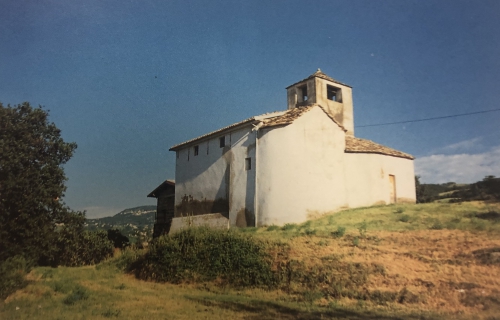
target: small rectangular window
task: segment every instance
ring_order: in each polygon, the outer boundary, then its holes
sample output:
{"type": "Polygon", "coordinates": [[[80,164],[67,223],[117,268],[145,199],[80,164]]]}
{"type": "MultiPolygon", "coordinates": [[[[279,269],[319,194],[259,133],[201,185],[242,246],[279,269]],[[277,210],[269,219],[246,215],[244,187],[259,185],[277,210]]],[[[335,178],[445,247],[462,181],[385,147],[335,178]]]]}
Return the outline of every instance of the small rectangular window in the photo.
{"type": "Polygon", "coordinates": [[[195,146],[194,147],[194,156],[198,156],[199,152],[199,146],[197,145],[195,146]]]}
{"type": "Polygon", "coordinates": [[[251,170],[251,158],[245,158],[245,169],[247,170],[251,170]]]}
{"type": "Polygon", "coordinates": [[[220,148],[226,147],[225,146],[225,136],[221,137],[219,139],[220,144],[220,148]]]}
{"type": "Polygon", "coordinates": [[[327,99],[330,100],[338,102],[341,102],[341,89],[339,88],[334,87],[330,85],[327,85],[327,99]]]}

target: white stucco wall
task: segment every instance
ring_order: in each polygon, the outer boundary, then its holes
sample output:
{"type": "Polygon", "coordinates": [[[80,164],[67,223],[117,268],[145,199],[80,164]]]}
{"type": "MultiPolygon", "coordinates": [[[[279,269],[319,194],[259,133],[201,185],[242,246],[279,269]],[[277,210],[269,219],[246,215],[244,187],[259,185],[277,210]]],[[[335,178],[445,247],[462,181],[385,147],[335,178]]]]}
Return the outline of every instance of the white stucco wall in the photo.
{"type": "Polygon", "coordinates": [[[415,202],[414,168],[412,160],[379,154],[357,153],[345,153],[345,132],[328,117],[320,107],[315,107],[288,126],[263,129],[258,140],[257,197],[257,226],[304,222],[312,215],[348,208],[390,203],[390,186],[389,175],[394,175],[396,180],[396,202],[415,202]]]}
{"type": "Polygon", "coordinates": [[[305,221],[310,214],[337,209],[346,205],[343,168],[343,158],[345,146],[345,132],[328,117],[320,107],[315,107],[288,126],[262,129],[258,140],[257,195],[257,217],[258,225],[282,225],[286,223],[296,223],[305,221]]]}
{"type": "Polygon", "coordinates": [[[238,227],[254,226],[254,206],[255,184],[255,141],[256,133],[251,130],[251,126],[231,133],[231,148],[226,161],[230,161],[231,165],[230,178],[230,189],[229,196],[230,212],[229,217],[231,226],[240,226],[238,227]],[[245,162],[245,158],[250,158],[251,164],[251,169],[246,171],[245,162]]]}
{"type": "Polygon", "coordinates": [[[193,144],[177,151],[176,168],[176,188],[175,192],[176,196],[176,205],[179,205],[184,195],[191,196],[196,200],[210,199],[214,200],[218,198],[227,198],[227,190],[225,181],[226,167],[226,163],[222,157],[224,149],[219,147],[219,139],[222,135],[209,140],[203,141],[198,143],[199,149],[199,156],[194,156],[193,144]]]}
{"type": "Polygon", "coordinates": [[[396,180],[396,202],[415,202],[414,168],[412,160],[378,154],[356,153],[345,153],[345,132],[317,105],[287,126],[264,128],[254,132],[251,124],[224,133],[227,147],[220,148],[219,139],[222,135],[215,135],[203,141],[193,143],[179,150],[176,165],[176,217],[180,216],[178,210],[184,196],[192,197],[193,201],[204,202],[209,207],[210,203],[221,199],[227,204],[226,212],[222,212],[230,226],[281,225],[288,223],[300,223],[315,215],[347,208],[390,203],[390,190],[389,175],[394,175],[396,180]],[[245,170],[245,158],[251,158],[251,170],[245,170]],[[194,156],[194,145],[199,147],[199,154],[194,156]]]}
{"type": "Polygon", "coordinates": [[[207,203],[222,199],[228,202],[229,212],[224,213],[229,217],[231,226],[245,226],[253,224],[255,184],[255,133],[251,131],[252,125],[247,126],[224,134],[213,136],[209,139],[191,144],[178,151],[178,156],[176,160],[176,216],[180,216],[178,207],[182,202],[182,198],[186,196],[190,197],[194,200],[207,203]],[[245,158],[251,158],[252,170],[245,170],[245,158]],[[219,139],[225,135],[226,147],[220,148],[219,139]],[[198,144],[199,151],[198,155],[194,156],[194,148],[198,144]]]}
{"type": "Polygon", "coordinates": [[[416,199],[414,177],[414,169],[413,160],[385,155],[360,153],[346,153],[345,170],[347,178],[346,183],[349,207],[354,207],[367,206],[390,203],[390,194],[391,188],[389,180],[389,175],[394,175],[396,184],[396,203],[414,203],[416,199]]]}

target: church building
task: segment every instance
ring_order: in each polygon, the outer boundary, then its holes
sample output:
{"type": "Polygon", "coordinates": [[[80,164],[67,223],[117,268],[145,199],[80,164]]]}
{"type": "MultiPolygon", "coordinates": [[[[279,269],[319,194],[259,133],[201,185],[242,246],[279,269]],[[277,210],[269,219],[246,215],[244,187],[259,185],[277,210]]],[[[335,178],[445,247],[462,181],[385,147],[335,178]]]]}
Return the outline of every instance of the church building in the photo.
{"type": "Polygon", "coordinates": [[[188,225],[209,225],[217,227],[238,227],[280,225],[303,222],[312,217],[343,209],[394,203],[416,203],[413,156],[364,139],[355,138],[354,130],[352,87],[326,75],[319,70],[304,79],[287,87],[288,107],[286,111],[275,112],[252,117],[171,147],[176,154],[175,191],[171,190],[172,211],[158,212],[158,217],[165,215],[162,221],[166,221],[164,232],[174,231],[188,225]]]}

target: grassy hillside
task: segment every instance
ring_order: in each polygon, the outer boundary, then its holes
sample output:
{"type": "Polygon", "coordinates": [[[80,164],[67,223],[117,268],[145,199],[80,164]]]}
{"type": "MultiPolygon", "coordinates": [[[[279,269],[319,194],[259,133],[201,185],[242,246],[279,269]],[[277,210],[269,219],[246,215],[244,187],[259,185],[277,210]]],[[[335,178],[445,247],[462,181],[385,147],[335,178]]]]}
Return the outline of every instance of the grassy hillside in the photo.
{"type": "Polygon", "coordinates": [[[136,243],[139,239],[144,240],[151,239],[156,211],[156,206],[141,206],[139,207],[130,208],[122,211],[111,217],[107,217],[95,219],[87,219],[86,225],[86,229],[93,231],[98,230],[119,229],[123,235],[127,236],[132,243],[136,243]]]}
{"type": "Polygon", "coordinates": [[[459,204],[429,204],[384,206],[348,210],[323,216],[300,225],[290,224],[283,227],[248,228],[239,231],[256,239],[281,244],[286,251],[270,251],[276,266],[290,269],[289,280],[272,289],[260,288],[236,288],[218,280],[207,282],[192,280],[177,285],[144,281],[122,271],[125,263],[133,257],[141,257],[144,251],[129,251],[95,267],[71,268],[37,268],[29,275],[30,285],[7,298],[0,306],[0,319],[82,319],[86,318],[159,319],[205,319],[209,318],[260,319],[345,319],[500,319],[500,204],[471,202],[459,204]]]}
{"type": "Polygon", "coordinates": [[[493,176],[487,176],[481,181],[469,184],[457,184],[453,182],[450,182],[442,184],[417,184],[417,190],[418,202],[434,202],[432,201],[443,202],[478,201],[500,201],[500,178],[496,178],[493,176]]]}

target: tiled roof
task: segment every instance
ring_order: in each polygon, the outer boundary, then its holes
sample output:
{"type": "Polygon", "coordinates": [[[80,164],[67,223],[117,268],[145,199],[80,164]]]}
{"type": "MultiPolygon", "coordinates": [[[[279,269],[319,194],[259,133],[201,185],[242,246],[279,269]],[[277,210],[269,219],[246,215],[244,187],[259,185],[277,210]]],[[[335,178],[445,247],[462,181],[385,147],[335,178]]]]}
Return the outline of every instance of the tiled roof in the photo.
{"type": "Polygon", "coordinates": [[[168,151],[174,151],[181,147],[201,139],[206,138],[212,135],[218,134],[229,129],[232,129],[239,126],[256,121],[261,121],[267,118],[271,117],[275,117],[283,114],[286,111],[277,111],[275,112],[268,113],[261,115],[252,117],[236,123],[230,125],[211,132],[197,137],[176,145],[172,146],[168,151]]]}
{"type": "Polygon", "coordinates": [[[330,77],[324,73],[318,68],[318,70],[314,73],[308,77],[295,83],[291,85],[286,88],[287,89],[297,84],[312,78],[316,77],[330,81],[336,83],[352,88],[351,86],[336,80],[330,77]]]}
{"type": "MultiPolygon", "coordinates": [[[[346,131],[346,129],[325,111],[322,106],[315,104],[302,107],[294,108],[290,110],[274,112],[252,117],[214,131],[174,146],[170,148],[170,152],[177,150],[181,147],[213,135],[219,134],[227,130],[235,128],[239,126],[254,122],[255,123],[262,122],[261,128],[286,125],[290,124],[301,116],[315,107],[319,107],[327,116],[343,130],[346,131]]],[[[350,153],[373,153],[411,159],[415,158],[409,154],[404,153],[376,143],[372,141],[347,135],[345,136],[346,142],[345,152],[350,153]]]]}
{"type": "Polygon", "coordinates": [[[338,122],[325,111],[320,105],[315,104],[307,106],[294,108],[287,111],[283,114],[277,117],[270,118],[263,121],[263,127],[268,127],[284,125],[288,125],[308,111],[312,109],[317,106],[335,123],[345,131],[347,130],[338,122]]]}
{"type": "Polygon", "coordinates": [[[278,111],[252,117],[244,120],[222,128],[173,146],[168,150],[174,151],[184,146],[213,135],[219,134],[227,130],[232,129],[245,124],[253,122],[263,122],[261,127],[270,127],[290,124],[308,111],[317,106],[335,123],[343,130],[347,131],[341,124],[327,113],[320,105],[315,104],[312,105],[295,108],[285,111],[278,111]]]}
{"type": "Polygon", "coordinates": [[[165,191],[168,187],[172,187],[175,188],[175,180],[172,180],[168,179],[166,180],[151,192],[149,193],[147,197],[152,197],[157,198],[164,189],[165,191]]]}
{"type": "Polygon", "coordinates": [[[386,155],[403,158],[412,159],[413,161],[414,157],[412,155],[395,150],[385,146],[381,145],[369,140],[357,138],[352,136],[346,136],[346,143],[345,152],[350,153],[372,153],[386,155]]]}

